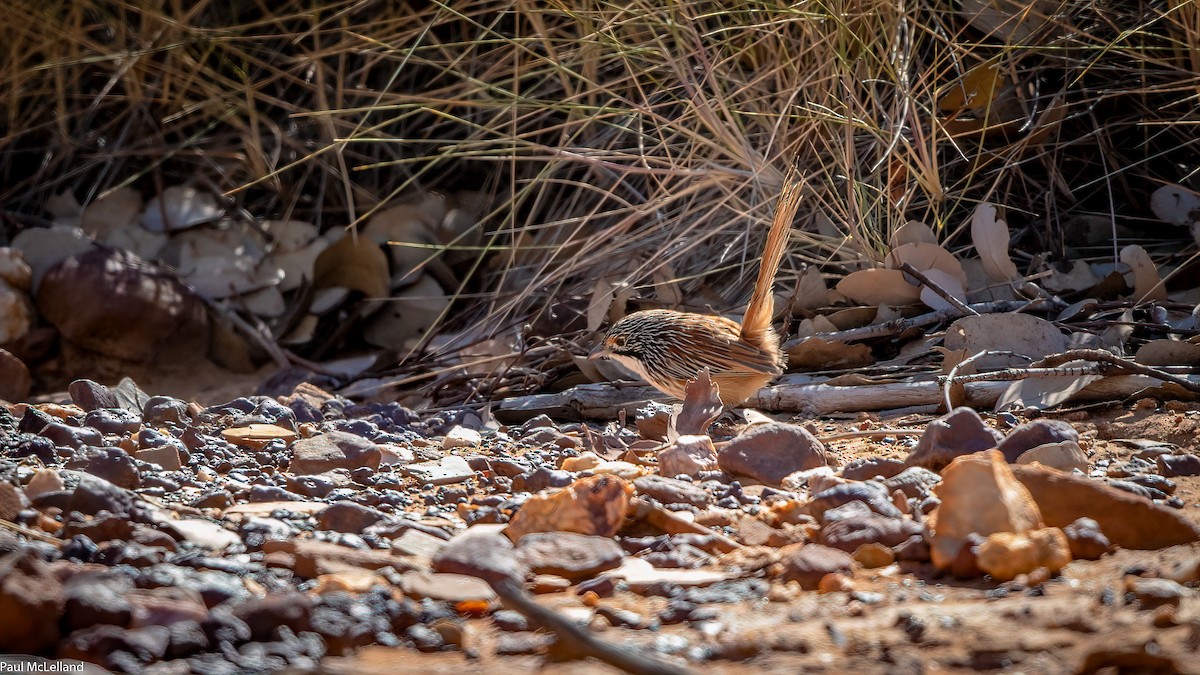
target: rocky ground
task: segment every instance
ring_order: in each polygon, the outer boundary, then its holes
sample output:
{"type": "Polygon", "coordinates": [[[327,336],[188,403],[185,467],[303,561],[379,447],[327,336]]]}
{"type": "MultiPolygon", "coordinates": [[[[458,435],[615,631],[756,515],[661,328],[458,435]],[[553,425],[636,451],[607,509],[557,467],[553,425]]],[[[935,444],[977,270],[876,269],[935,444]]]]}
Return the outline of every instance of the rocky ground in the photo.
{"type": "Polygon", "coordinates": [[[747,426],[726,414],[707,435],[672,435],[666,413],[628,424],[586,425],[541,417],[505,426],[467,410],[419,414],[395,404],[357,404],[303,384],[290,397],[241,397],[215,406],[141,392],[131,381],[114,388],[78,380],[60,402],[8,405],[0,421],[0,653],[80,659],[115,672],[179,673],[320,672],[332,673],[609,672],[681,673],[1200,672],[1195,653],[1200,644],[1200,469],[1196,438],[1200,406],[1147,401],[1029,421],[960,410],[943,417],[747,426]]]}

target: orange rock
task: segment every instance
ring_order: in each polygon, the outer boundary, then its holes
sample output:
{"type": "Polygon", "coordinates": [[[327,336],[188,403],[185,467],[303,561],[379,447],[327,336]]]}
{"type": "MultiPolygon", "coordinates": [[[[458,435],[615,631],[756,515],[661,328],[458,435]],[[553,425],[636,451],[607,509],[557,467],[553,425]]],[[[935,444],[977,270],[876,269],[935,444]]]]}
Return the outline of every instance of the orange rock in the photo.
{"type": "Polygon", "coordinates": [[[1021,574],[1028,574],[1040,567],[1046,568],[1051,573],[1057,573],[1072,560],[1066,535],[1056,526],[1021,533],[1001,532],[992,534],[978,547],[977,559],[980,569],[999,581],[1008,581],[1021,574]]]}
{"type": "Polygon", "coordinates": [[[928,525],[931,533],[931,554],[934,564],[940,569],[948,569],[958,555],[965,538],[972,533],[986,536],[999,532],[1024,532],[1042,527],[1042,519],[1037,505],[1026,488],[1016,480],[1003,455],[997,449],[960,457],[951,462],[942,472],[943,480],[933,491],[942,502],[929,516],[928,525]]]}
{"type": "Polygon", "coordinates": [[[633,486],[625,480],[613,475],[597,475],[578,480],[565,488],[548,494],[538,494],[528,499],[505,529],[504,534],[515,543],[527,533],[538,532],[564,531],[607,537],[615,535],[623,525],[634,490],[633,486]]]}
{"type": "Polygon", "coordinates": [[[1064,473],[1040,465],[1013,465],[1011,469],[1016,479],[1022,483],[1036,502],[1046,525],[1062,528],[1082,517],[1092,518],[1100,525],[1100,529],[1113,544],[1130,549],[1154,550],[1170,546],[1200,541],[1200,527],[1190,522],[1179,512],[1088,478],[1064,473]]]}

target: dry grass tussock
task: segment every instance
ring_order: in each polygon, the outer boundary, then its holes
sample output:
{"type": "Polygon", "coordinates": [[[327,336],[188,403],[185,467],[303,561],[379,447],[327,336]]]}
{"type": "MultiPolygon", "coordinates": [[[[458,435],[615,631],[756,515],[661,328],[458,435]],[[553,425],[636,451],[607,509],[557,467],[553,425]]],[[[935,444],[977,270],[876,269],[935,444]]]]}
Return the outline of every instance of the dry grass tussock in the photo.
{"type": "MultiPolygon", "coordinates": [[[[0,4],[0,206],[7,231],[40,225],[47,198],[69,188],[84,203],[129,183],[149,194],[185,182],[220,192],[248,217],[305,219],[330,229],[359,223],[382,206],[428,190],[479,189],[492,196],[490,209],[464,241],[467,262],[455,267],[456,301],[442,319],[442,333],[483,338],[523,331],[525,348],[546,336],[565,340],[586,327],[588,304],[627,283],[642,306],[666,305],[729,311],[744,302],[784,169],[793,156],[808,175],[809,189],[783,283],[806,261],[834,276],[883,253],[889,233],[910,219],[924,221],[950,242],[980,200],[1003,205],[1019,242],[1017,266],[1038,250],[1062,257],[1067,247],[1094,243],[1097,256],[1112,250],[1111,224],[1090,240],[1077,239],[1099,218],[1146,233],[1147,195],[1164,182],[1197,183],[1200,11],[1191,0],[1033,3],[860,0],[700,3],[473,0],[451,3],[334,1],[117,3],[17,1],[0,4]]],[[[439,341],[423,368],[463,346],[439,341]]]]}

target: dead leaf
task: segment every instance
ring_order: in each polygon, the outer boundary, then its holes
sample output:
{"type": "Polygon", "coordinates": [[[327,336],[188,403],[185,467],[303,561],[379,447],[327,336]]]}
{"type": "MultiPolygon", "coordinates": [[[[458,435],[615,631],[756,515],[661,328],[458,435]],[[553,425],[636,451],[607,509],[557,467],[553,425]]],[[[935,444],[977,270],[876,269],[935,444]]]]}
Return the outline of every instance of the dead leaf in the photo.
{"type": "Polygon", "coordinates": [[[920,300],[920,291],[918,287],[908,282],[901,270],[877,268],[853,272],[842,279],[836,286],[837,291],[857,304],[874,306],[884,304],[893,306],[914,304],[920,300]]]}
{"type": "Polygon", "coordinates": [[[899,269],[903,263],[908,263],[921,272],[936,269],[946,273],[958,279],[961,286],[965,287],[967,278],[960,262],[946,249],[936,244],[918,243],[913,243],[904,245],[892,250],[885,260],[885,265],[889,268],[899,269]]]}
{"type": "Polygon", "coordinates": [[[1051,266],[1052,274],[1041,281],[1042,285],[1048,290],[1055,293],[1072,292],[1078,292],[1091,289],[1103,279],[1100,275],[1096,274],[1090,264],[1082,260],[1077,260],[1072,263],[1071,269],[1067,272],[1062,272],[1051,266]]]}
{"type": "Polygon", "coordinates": [[[667,307],[676,307],[683,303],[683,296],[673,270],[670,265],[665,263],[653,271],[652,278],[657,299],[667,307]]]}
{"type": "Polygon", "coordinates": [[[597,280],[593,288],[592,295],[586,312],[587,322],[587,331],[596,333],[603,324],[614,301],[613,286],[609,280],[602,278],[597,280]]]}
{"type": "Polygon", "coordinates": [[[1132,297],[1138,302],[1144,302],[1149,300],[1160,301],[1165,301],[1167,297],[1166,289],[1150,256],[1140,245],[1127,245],[1120,251],[1120,261],[1132,268],[1134,276],[1134,292],[1132,297]]]}
{"type": "Polygon", "coordinates": [[[1168,184],[1157,189],[1151,194],[1150,203],[1150,208],[1159,220],[1177,225],[1188,226],[1200,219],[1200,194],[1182,186],[1173,184],[1168,184]]]}
{"type": "Polygon", "coordinates": [[[796,334],[799,337],[806,337],[821,333],[827,333],[834,332],[839,329],[824,315],[818,315],[808,319],[804,319],[797,325],[796,334]]]}
{"type": "MultiPolygon", "coordinates": [[[[1009,351],[1035,359],[1065,351],[1069,344],[1068,338],[1054,324],[1034,316],[1018,313],[1005,313],[963,317],[955,321],[947,330],[944,340],[945,348],[953,350],[966,350],[971,356],[985,350],[1009,351]]],[[[990,355],[977,360],[979,368],[996,368],[1025,364],[1025,360],[1001,355],[990,355]]]]}
{"type": "Polygon", "coordinates": [[[893,250],[907,244],[920,243],[938,245],[936,236],[931,228],[923,222],[910,220],[893,233],[889,241],[889,249],[893,250]]]}
{"type": "Polygon", "coordinates": [[[719,397],[719,386],[711,380],[709,369],[703,368],[695,380],[689,380],[685,386],[685,395],[679,414],[673,415],[668,430],[668,440],[672,442],[681,436],[704,434],[712,423],[722,412],[724,408],[719,397]]]}
{"type": "Polygon", "coordinates": [[[874,306],[860,306],[838,310],[823,316],[837,330],[845,330],[865,326],[875,322],[879,313],[879,308],[874,306]]]}
{"type": "Polygon", "coordinates": [[[317,256],[314,266],[314,287],[319,288],[342,287],[360,291],[370,298],[379,298],[388,296],[390,284],[387,256],[376,243],[365,237],[344,236],[317,256]]]}
{"type": "MultiPolygon", "coordinates": [[[[951,296],[963,302],[966,300],[966,292],[960,279],[940,269],[930,269],[923,272],[931,283],[935,284],[951,296]]],[[[954,305],[932,289],[923,284],[920,288],[920,297],[922,302],[932,309],[937,310],[953,309],[954,305]]]]}
{"type": "Polygon", "coordinates": [[[430,247],[440,243],[437,232],[447,214],[447,202],[441,194],[426,193],[409,202],[398,204],[377,212],[370,217],[360,231],[359,236],[375,243],[377,247],[387,247],[387,254],[397,275],[405,275],[416,270],[437,251],[430,247]]]}
{"type": "Polygon", "coordinates": [[[450,304],[450,299],[438,283],[431,276],[423,275],[417,283],[406,288],[384,301],[379,311],[372,315],[362,330],[363,339],[370,344],[388,349],[404,350],[424,336],[436,323],[450,304]]]}
{"type": "Polygon", "coordinates": [[[830,305],[828,289],[819,269],[815,266],[808,266],[799,278],[792,302],[793,309],[814,309],[830,305]]]}
{"type": "Polygon", "coordinates": [[[1021,278],[1009,255],[1009,232],[1006,222],[998,217],[996,206],[985,202],[978,205],[974,211],[971,223],[971,236],[977,252],[989,277],[995,281],[1002,282],[1012,281],[1021,278]]]}
{"type": "MultiPolygon", "coordinates": [[[[933,350],[942,355],[941,372],[944,375],[948,375],[950,371],[964,361],[970,355],[966,349],[953,350],[945,347],[933,347],[933,350]]],[[[957,372],[961,375],[972,374],[977,372],[976,365],[973,363],[966,365],[957,372]]]]}
{"type": "Polygon", "coordinates": [[[1029,39],[1036,31],[1048,24],[1048,18],[1056,12],[1059,5],[1057,0],[962,0],[960,4],[960,12],[975,28],[986,34],[1001,38],[1010,44],[1022,43],[1029,39]]]}
{"type": "Polygon", "coordinates": [[[788,363],[790,367],[802,370],[827,370],[837,368],[854,367],[868,365],[875,362],[869,346],[862,344],[849,344],[838,341],[828,341],[818,337],[808,337],[788,350],[788,363]]]}
{"type": "Polygon", "coordinates": [[[95,241],[107,239],[112,232],[137,222],[138,215],[142,209],[143,201],[141,193],[127,186],[106,194],[91,203],[84,209],[80,219],[80,227],[95,241]]]}
{"type": "Polygon", "coordinates": [[[1153,366],[1169,366],[1173,365],[1188,366],[1200,365],[1200,344],[1166,339],[1157,339],[1149,342],[1141,347],[1134,356],[1134,361],[1141,364],[1153,366]]]}
{"type": "Polygon", "coordinates": [[[938,101],[939,110],[944,113],[953,114],[969,109],[975,113],[977,117],[984,117],[997,93],[1005,86],[1005,81],[1001,73],[998,60],[993,59],[976,65],[968,70],[957,82],[953,83],[943,96],[938,101]]]}

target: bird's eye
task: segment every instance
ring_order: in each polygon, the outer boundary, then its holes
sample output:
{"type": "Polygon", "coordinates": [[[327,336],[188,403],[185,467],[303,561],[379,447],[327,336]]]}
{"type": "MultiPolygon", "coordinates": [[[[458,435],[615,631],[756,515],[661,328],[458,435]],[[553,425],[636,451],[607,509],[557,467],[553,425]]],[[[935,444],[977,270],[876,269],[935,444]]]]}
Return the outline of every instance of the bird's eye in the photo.
{"type": "Polygon", "coordinates": [[[626,345],[626,336],[622,335],[616,335],[611,338],[612,347],[617,348],[624,348],[626,345]]]}

